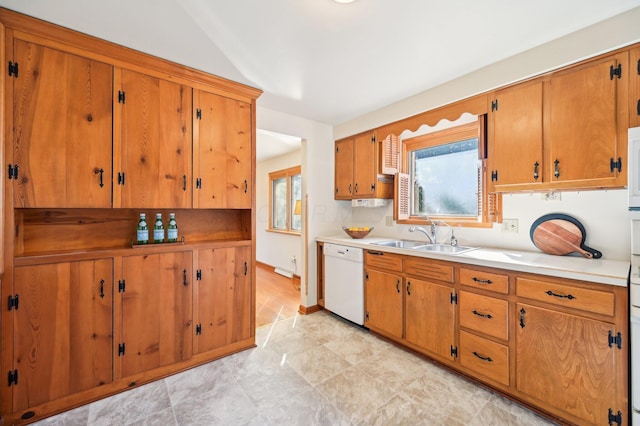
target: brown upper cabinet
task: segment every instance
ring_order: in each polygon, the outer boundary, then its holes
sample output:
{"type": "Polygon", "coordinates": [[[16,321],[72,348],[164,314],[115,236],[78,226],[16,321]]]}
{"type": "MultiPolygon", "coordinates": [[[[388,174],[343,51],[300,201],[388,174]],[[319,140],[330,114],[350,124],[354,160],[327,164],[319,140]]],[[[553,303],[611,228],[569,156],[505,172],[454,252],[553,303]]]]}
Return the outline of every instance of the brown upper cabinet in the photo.
{"type": "Polygon", "coordinates": [[[490,192],[498,185],[533,185],[542,183],[543,139],[543,117],[542,113],[543,91],[543,82],[539,80],[528,84],[521,84],[498,91],[491,98],[488,126],[489,135],[488,152],[490,192]]]}
{"type": "Polygon", "coordinates": [[[118,130],[114,129],[114,164],[116,173],[114,184],[114,206],[131,208],[142,207],[169,208],[191,208],[192,190],[192,88],[183,85],[125,69],[116,69],[116,77],[119,82],[117,90],[114,94],[114,108],[116,116],[121,124],[118,130]]]}
{"type": "Polygon", "coordinates": [[[382,141],[377,141],[374,132],[367,132],[355,136],[336,141],[335,146],[335,188],[334,199],[341,200],[375,198],[393,198],[393,177],[381,174],[382,141]]]}
{"type": "Polygon", "coordinates": [[[252,202],[252,104],[199,90],[194,92],[194,170],[195,174],[194,185],[194,208],[251,208],[252,202]]]}
{"type": "Polygon", "coordinates": [[[640,126],[640,47],[635,47],[630,50],[630,70],[628,74],[629,76],[629,127],[635,127],[640,126]]]}
{"type": "Polygon", "coordinates": [[[627,50],[593,60],[548,75],[542,78],[512,86],[496,92],[491,101],[489,119],[489,180],[492,190],[499,192],[527,190],[581,189],[615,187],[623,187],[626,183],[626,130],[628,126],[628,80],[625,75],[629,71],[627,50]]]}
{"type": "Polygon", "coordinates": [[[9,104],[13,109],[13,158],[9,160],[9,178],[14,186],[14,207],[81,207],[100,208],[111,207],[112,153],[112,91],[113,67],[103,63],[22,40],[14,38],[13,53],[7,52],[13,66],[19,65],[19,69],[11,73],[8,90],[13,90],[13,103],[9,104]]]}

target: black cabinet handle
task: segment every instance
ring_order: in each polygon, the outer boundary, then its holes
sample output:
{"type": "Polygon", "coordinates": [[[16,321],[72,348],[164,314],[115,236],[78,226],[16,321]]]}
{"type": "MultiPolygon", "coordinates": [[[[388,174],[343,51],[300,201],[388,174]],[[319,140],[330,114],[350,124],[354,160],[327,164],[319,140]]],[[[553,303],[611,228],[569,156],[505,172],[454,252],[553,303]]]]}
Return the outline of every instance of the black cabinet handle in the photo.
{"type": "Polygon", "coordinates": [[[247,193],[248,191],[248,181],[246,180],[244,180],[244,193],[247,193]]]}
{"type": "Polygon", "coordinates": [[[640,98],[637,103],[637,115],[640,115],[640,98]]]}
{"type": "Polygon", "coordinates": [[[399,293],[401,292],[400,287],[400,280],[397,280],[396,285],[396,289],[398,294],[399,293]]]}
{"type": "Polygon", "coordinates": [[[539,176],[539,162],[536,161],[534,164],[534,172],[533,174],[534,180],[538,180],[539,176]]]}
{"type": "Polygon", "coordinates": [[[520,322],[520,327],[523,328],[526,326],[525,321],[525,316],[526,312],[524,308],[521,308],[520,313],[519,324],[520,322]]]}
{"type": "Polygon", "coordinates": [[[492,281],[489,279],[483,279],[475,277],[474,277],[471,279],[475,282],[482,284],[488,284],[486,285],[492,284],[492,281]]]}
{"type": "Polygon", "coordinates": [[[187,189],[187,176],[185,175],[183,175],[183,191],[186,191],[187,189]]]}
{"type": "Polygon", "coordinates": [[[550,290],[545,292],[547,295],[555,297],[568,299],[570,300],[575,299],[575,296],[574,296],[570,294],[566,295],[555,293],[550,290]]]}
{"type": "Polygon", "coordinates": [[[354,187],[354,191],[357,195],[358,191],[358,183],[356,183],[354,187]]]}
{"type": "Polygon", "coordinates": [[[248,266],[247,262],[244,262],[244,275],[246,276],[248,273],[248,266]]]}
{"type": "Polygon", "coordinates": [[[104,186],[103,179],[103,175],[104,171],[101,167],[100,169],[96,170],[96,173],[99,173],[99,186],[102,187],[104,186]]]}
{"type": "Polygon", "coordinates": [[[407,284],[407,295],[411,295],[410,290],[411,284],[410,280],[407,284]]]}
{"type": "Polygon", "coordinates": [[[101,279],[100,282],[100,297],[103,298],[105,297],[104,290],[104,283],[105,283],[104,279],[101,279]]]}
{"type": "Polygon", "coordinates": [[[349,184],[349,194],[352,194],[352,184],[349,184]]]}
{"type": "Polygon", "coordinates": [[[485,357],[481,355],[474,351],[473,350],[473,355],[480,359],[484,361],[491,362],[493,361],[492,358],[488,357],[485,357]]]}
{"type": "Polygon", "coordinates": [[[183,285],[186,286],[188,285],[187,276],[187,270],[185,269],[183,269],[183,285]]]}
{"type": "Polygon", "coordinates": [[[474,310],[471,312],[475,315],[484,318],[491,319],[494,317],[490,314],[485,314],[481,313],[476,310],[474,310]]]}
{"type": "Polygon", "coordinates": [[[559,178],[560,174],[559,167],[559,161],[557,158],[554,162],[554,176],[557,178],[559,178]]]}

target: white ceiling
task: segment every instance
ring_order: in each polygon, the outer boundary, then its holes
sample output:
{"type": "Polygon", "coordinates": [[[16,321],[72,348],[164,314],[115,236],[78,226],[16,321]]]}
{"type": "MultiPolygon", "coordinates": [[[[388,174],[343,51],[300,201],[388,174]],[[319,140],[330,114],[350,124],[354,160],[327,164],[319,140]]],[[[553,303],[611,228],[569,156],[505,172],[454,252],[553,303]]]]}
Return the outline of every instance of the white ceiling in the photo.
{"type": "Polygon", "coordinates": [[[358,0],[350,4],[339,4],[331,0],[26,0],[0,0],[1,6],[261,89],[265,92],[258,100],[259,106],[333,125],[339,124],[526,50],[639,6],[640,0],[542,0],[530,1],[498,0],[455,0],[445,1],[423,0],[358,0]]]}

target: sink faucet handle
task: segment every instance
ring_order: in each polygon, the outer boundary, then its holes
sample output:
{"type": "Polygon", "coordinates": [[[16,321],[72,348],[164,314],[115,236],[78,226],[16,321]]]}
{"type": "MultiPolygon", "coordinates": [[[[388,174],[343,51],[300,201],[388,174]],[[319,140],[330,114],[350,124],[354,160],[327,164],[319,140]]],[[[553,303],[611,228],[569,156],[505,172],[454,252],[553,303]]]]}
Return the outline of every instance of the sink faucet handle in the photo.
{"type": "Polygon", "coordinates": [[[457,246],[458,242],[456,237],[455,237],[453,228],[452,227],[451,233],[451,237],[450,242],[451,246],[457,246]]]}

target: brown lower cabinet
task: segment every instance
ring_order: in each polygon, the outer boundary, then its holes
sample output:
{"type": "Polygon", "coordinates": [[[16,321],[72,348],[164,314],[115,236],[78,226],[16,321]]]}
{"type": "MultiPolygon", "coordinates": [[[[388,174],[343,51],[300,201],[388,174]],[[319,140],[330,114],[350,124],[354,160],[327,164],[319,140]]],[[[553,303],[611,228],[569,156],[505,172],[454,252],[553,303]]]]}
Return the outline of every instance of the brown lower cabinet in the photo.
{"type": "Polygon", "coordinates": [[[13,361],[14,369],[9,371],[9,382],[17,382],[13,387],[13,410],[18,411],[112,382],[112,320],[113,280],[111,259],[94,260],[54,263],[31,266],[16,267],[14,272],[13,317],[13,361]]]}
{"type": "Polygon", "coordinates": [[[591,425],[629,424],[628,411],[628,297],[626,288],[622,287],[456,263],[378,251],[365,251],[365,326],[372,331],[426,356],[556,421],[568,424],[591,425]]]}

